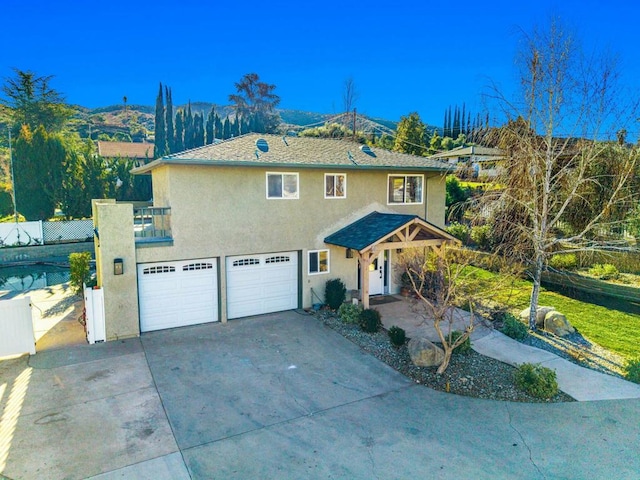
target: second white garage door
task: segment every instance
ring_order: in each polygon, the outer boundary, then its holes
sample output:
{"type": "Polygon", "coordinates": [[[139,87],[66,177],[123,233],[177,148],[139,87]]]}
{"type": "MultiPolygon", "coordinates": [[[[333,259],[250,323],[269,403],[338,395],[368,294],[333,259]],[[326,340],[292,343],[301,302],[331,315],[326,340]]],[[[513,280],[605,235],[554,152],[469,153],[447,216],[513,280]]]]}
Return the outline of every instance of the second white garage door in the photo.
{"type": "Polygon", "coordinates": [[[226,262],[227,290],[227,311],[229,319],[293,309],[298,308],[298,253],[294,251],[266,254],[262,254],[227,257],[226,262]]]}
{"type": "Polygon", "coordinates": [[[140,314],[140,327],[142,332],[218,321],[217,259],[211,259],[188,260],[169,262],[147,263],[138,265],[138,283],[140,314]]]}

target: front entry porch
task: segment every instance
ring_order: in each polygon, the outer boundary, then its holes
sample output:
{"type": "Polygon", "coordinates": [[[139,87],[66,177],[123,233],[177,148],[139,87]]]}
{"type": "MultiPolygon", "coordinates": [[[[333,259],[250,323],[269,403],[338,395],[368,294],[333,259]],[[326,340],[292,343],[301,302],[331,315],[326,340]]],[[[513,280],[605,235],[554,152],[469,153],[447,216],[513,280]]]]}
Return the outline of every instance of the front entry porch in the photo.
{"type": "Polygon", "coordinates": [[[373,212],[332,234],[324,239],[325,243],[346,248],[346,256],[349,258],[355,254],[360,262],[359,281],[361,297],[364,308],[369,308],[370,296],[383,293],[394,293],[384,291],[384,279],[392,270],[389,252],[394,250],[399,253],[402,249],[439,246],[447,242],[458,243],[457,239],[438,227],[415,215],[408,215],[373,212]],[[386,254],[389,261],[383,262],[386,254]],[[388,272],[384,271],[387,264],[388,272]]]}

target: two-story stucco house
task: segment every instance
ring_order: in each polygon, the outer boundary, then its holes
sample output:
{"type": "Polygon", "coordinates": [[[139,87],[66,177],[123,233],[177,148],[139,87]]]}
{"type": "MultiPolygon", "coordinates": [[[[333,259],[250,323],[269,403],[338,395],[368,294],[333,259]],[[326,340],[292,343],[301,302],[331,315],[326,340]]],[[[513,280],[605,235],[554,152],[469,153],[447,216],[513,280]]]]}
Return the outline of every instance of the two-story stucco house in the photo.
{"type": "Polygon", "coordinates": [[[107,340],[137,335],[141,332],[207,322],[221,321],[276,311],[309,307],[323,300],[325,282],[339,277],[349,290],[358,290],[365,306],[370,295],[397,293],[400,287],[393,263],[402,248],[436,245],[453,238],[443,231],[445,206],[445,175],[450,166],[435,160],[361,146],[350,141],[298,137],[249,134],[234,139],[163,157],[133,171],[138,174],[152,174],[154,207],[134,212],[132,206],[107,200],[94,200],[98,283],[104,290],[107,340]]]}

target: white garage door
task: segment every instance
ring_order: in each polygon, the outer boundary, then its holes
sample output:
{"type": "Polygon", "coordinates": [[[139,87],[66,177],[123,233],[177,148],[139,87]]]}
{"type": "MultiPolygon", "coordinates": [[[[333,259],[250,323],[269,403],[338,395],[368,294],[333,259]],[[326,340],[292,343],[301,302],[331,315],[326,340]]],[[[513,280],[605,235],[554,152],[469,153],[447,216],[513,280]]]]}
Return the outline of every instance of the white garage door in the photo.
{"type": "Polygon", "coordinates": [[[138,282],[141,332],[145,332],[169,328],[218,321],[218,313],[217,260],[213,258],[194,260],[138,264],[138,282]]]}
{"type": "Polygon", "coordinates": [[[298,252],[286,252],[228,257],[226,261],[227,281],[227,310],[229,319],[298,308],[298,252]]]}

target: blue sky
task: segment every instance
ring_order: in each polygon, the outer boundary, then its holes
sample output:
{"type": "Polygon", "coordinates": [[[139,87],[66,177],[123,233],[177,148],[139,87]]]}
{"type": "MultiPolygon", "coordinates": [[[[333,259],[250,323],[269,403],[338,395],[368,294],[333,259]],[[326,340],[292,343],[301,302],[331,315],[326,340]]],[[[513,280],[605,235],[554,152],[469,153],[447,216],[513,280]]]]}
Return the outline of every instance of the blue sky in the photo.
{"type": "Polygon", "coordinates": [[[69,102],[91,107],[119,104],[126,94],[129,104],[154,104],[159,81],[172,87],[175,105],[190,100],[226,104],[234,84],[244,73],[257,72],[263,80],[277,85],[282,107],[336,114],[343,110],[342,93],[345,79],[352,76],[360,96],[355,105],[361,113],[394,120],[416,110],[427,123],[441,125],[446,106],[465,103],[474,113],[482,109],[482,94],[492,81],[509,93],[517,83],[514,60],[521,31],[531,31],[532,26],[544,24],[554,14],[576,31],[587,51],[608,49],[620,55],[624,82],[640,90],[640,43],[637,36],[640,1],[573,0],[524,2],[519,0],[438,2],[407,0],[403,2],[323,0],[316,2],[253,1],[220,1],[114,0],[109,2],[56,0],[3,0],[0,5],[1,78],[10,76],[12,67],[55,76],[52,86],[64,93],[69,102]]]}

